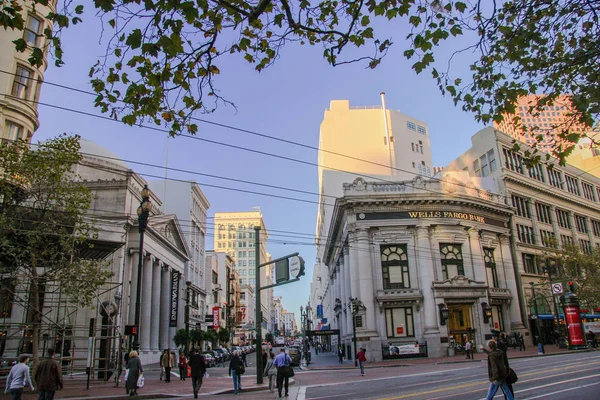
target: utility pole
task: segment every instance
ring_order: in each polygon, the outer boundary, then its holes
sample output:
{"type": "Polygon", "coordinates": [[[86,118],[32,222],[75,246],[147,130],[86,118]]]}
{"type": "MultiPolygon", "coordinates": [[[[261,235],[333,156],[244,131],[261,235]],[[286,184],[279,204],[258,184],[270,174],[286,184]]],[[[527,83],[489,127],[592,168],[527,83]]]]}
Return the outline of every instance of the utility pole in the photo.
{"type": "Polygon", "coordinates": [[[359,306],[358,299],[356,298],[351,298],[351,310],[353,321],[353,340],[354,352],[353,356],[355,367],[358,366],[358,362],[356,357],[357,355],[357,348],[356,327],[356,318],[358,311],[359,306]]]}
{"type": "Polygon", "coordinates": [[[262,359],[262,316],[260,292],[260,232],[261,228],[260,225],[254,226],[255,234],[255,309],[256,341],[255,345],[256,353],[257,384],[263,384],[263,377],[262,370],[263,372],[262,359]]]}

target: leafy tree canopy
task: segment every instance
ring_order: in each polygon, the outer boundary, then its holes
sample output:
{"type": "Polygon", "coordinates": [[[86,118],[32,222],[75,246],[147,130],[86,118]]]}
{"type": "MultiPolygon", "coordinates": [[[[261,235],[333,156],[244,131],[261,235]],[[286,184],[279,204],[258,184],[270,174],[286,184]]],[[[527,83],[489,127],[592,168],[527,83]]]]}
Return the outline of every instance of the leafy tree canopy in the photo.
{"type": "MultiPolygon", "coordinates": [[[[402,43],[405,57],[414,61],[412,67],[417,74],[428,70],[437,82],[442,93],[450,96],[463,110],[473,113],[476,120],[486,123],[499,122],[514,112],[516,98],[529,94],[543,94],[538,103],[531,106],[531,112],[540,112],[545,105],[552,105],[563,94],[572,95],[573,113],[558,127],[563,144],[557,142],[554,152],[561,160],[568,154],[579,137],[586,135],[586,130],[572,129],[576,126],[593,127],[600,110],[600,89],[597,68],[600,56],[598,48],[600,2],[585,0],[508,0],[502,1],[398,0],[248,0],[93,0],[93,7],[102,20],[107,52],[90,70],[91,85],[97,94],[95,104],[102,110],[130,125],[149,119],[157,124],[167,125],[173,135],[186,131],[195,134],[198,128],[190,119],[195,112],[213,112],[219,103],[229,103],[217,90],[215,78],[227,57],[242,57],[259,72],[274,63],[283,47],[291,42],[322,46],[324,59],[333,66],[353,62],[363,62],[369,68],[377,68],[393,43],[392,38],[380,35],[378,29],[384,21],[401,19],[411,31],[402,43]],[[453,57],[464,52],[474,53],[469,74],[454,76],[450,68],[453,57]],[[464,37],[460,48],[448,59],[439,59],[439,47],[451,44],[454,37],[464,37]]],[[[63,64],[60,34],[62,29],[81,22],[84,1],[62,0],[55,11],[48,16],[56,25],[55,31],[46,30],[44,34],[54,49],[55,65],[63,64]]],[[[50,0],[6,1],[0,10],[0,24],[6,28],[23,29],[25,12],[20,4],[31,5],[48,4],[50,0]]],[[[29,59],[33,65],[41,65],[44,51],[34,48],[29,59]]],[[[24,39],[15,40],[17,50],[26,51],[28,46],[24,39]]],[[[538,162],[542,157],[535,152],[530,158],[538,162]]],[[[521,125],[518,114],[514,123],[521,125]]]]}

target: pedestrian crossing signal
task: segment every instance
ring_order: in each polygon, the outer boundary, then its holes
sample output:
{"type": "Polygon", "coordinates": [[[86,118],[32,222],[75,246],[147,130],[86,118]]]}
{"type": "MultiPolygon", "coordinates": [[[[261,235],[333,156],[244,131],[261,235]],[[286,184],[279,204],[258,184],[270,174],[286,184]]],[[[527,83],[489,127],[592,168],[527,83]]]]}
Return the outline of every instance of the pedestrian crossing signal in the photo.
{"type": "Polygon", "coordinates": [[[125,335],[128,336],[137,336],[137,326],[135,325],[126,325],[125,328],[125,335]]]}

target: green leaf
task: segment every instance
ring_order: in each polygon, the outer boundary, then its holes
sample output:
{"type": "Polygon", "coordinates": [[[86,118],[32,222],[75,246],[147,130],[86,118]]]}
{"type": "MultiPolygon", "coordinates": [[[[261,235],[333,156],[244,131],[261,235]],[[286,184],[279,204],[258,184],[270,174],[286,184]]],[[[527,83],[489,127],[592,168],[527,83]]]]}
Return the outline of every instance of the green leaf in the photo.
{"type": "Polygon", "coordinates": [[[136,49],[140,47],[141,45],[142,37],[142,33],[140,29],[134,29],[128,36],[126,41],[126,45],[130,46],[132,49],[136,49]]]}

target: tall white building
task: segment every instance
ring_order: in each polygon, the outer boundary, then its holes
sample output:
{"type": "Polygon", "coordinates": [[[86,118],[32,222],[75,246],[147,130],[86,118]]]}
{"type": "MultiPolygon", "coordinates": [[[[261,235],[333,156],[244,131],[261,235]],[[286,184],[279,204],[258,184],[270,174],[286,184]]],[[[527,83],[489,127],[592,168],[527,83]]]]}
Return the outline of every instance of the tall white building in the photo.
{"type": "Polygon", "coordinates": [[[190,252],[190,260],[186,265],[184,273],[184,282],[192,282],[189,286],[190,305],[189,324],[193,327],[202,327],[204,323],[207,297],[210,293],[211,288],[205,286],[205,257],[206,225],[207,212],[210,204],[197,182],[167,181],[150,181],[149,186],[154,192],[160,194],[163,200],[163,212],[176,215],[186,239],[190,252]]]}

